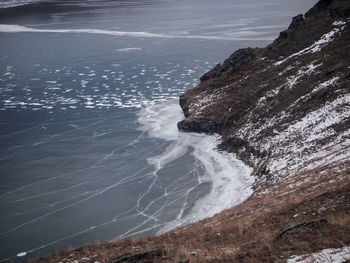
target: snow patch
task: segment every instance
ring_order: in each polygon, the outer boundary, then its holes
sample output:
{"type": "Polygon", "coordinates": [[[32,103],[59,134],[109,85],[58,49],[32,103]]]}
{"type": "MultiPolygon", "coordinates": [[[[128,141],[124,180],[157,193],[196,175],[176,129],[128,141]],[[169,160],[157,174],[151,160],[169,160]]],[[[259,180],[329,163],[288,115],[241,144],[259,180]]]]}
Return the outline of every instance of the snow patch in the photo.
{"type": "Polygon", "coordinates": [[[202,95],[197,96],[196,99],[197,99],[195,103],[191,103],[189,106],[190,113],[191,112],[196,114],[193,115],[197,116],[201,114],[203,110],[217,101],[221,94],[221,93],[222,92],[218,91],[213,94],[205,95],[204,96],[202,95]]]}
{"type": "MultiPolygon", "coordinates": [[[[331,102],[326,103],[323,107],[308,114],[300,120],[275,136],[265,139],[262,143],[262,149],[276,153],[277,149],[281,149],[282,146],[289,147],[285,149],[285,154],[279,158],[273,159],[269,164],[269,170],[273,173],[277,174],[282,171],[286,171],[287,168],[292,166],[292,164],[296,164],[300,167],[306,160],[303,152],[311,148],[314,144],[314,142],[322,139],[326,139],[335,134],[332,126],[345,120],[350,117],[350,107],[344,107],[350,100],[350,93],[331,102]]],[[[346,156],[350,156],[349,152],[346,156]]]]}
{"type": "Polygon", "coordinates": [[[298,52],[293,54],[286,58],[275,63],[273,65],[278,66],[282,64],[288,60],[294,57],[304,54],[311,53],[315,53],[320,51],[324,45],[332,41],[333,41],[337,34],[338,34],[344,29],[346,22],[344,21],[337,21],[333,23],[334,28],[329,32],[325,34],[317,41],[308,47],[298,52]]]}
{"type": "Polygon", "coordinates": [[[326,81],[319,84],[309,93],[303,96],[302,96],[295,101],[292,105],[288,107],[288,111],[289,110],[295,106],[297,104],[301,102],[305,102],[308,99],[314,94],[318,92],[318,91],[322,89],[330,86],[334,86],[339,78],[340,77],[336,76],[331,79],[326,81]]]}
{"type": "Polygon", "coordinates": [[[292,88],[297,84],[298,80],[306,75],[311,75],[315,70],[317,68],[322,65],[322,63],[318,64],[314,64],[315,62],[314,60],[311,64],[305,67],[303,67],[299,70],[298,71],[296,75],[292,76],[287,78],[287,82],[286,85],[290,88],[292,88]]]}
{"type": "Polygon", "coordinates": [[[287,263],[311,263],[315,262],[320,263],[326,263],[330,262],[335,263],[341,263],[346,261],[350,259],[350,247],[342,247],[344,248],[335,249],[331,248],[322,250],[321,252],[312,254],[313,255],[307,256],[308,255],[300,256],[294,256],[287,260],[287,263]]]}
{"type": "Polygon", "coordinates": [[[315,93],[320,90],[329,86],[333,86],[339,79],[339,78],[340,77],[336,76],[331,79],[326,81],[319,84],[312,90],[311,94],[315,93]]]}

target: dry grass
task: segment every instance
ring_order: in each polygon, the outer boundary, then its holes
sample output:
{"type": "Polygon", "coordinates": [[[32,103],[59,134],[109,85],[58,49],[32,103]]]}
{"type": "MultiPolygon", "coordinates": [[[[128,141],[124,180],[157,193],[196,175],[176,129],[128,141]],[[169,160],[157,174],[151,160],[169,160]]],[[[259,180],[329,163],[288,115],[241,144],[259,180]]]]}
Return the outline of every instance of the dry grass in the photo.
{"type": "MultiPolygon", "coordinates": [[[[159,236],[151,236],[134,239],[126,239],[106,244],[98,244],[84,247],[80,249],[56,254],[46,258],[40,259],[34,262],[73,262],[84,257],[89,258],[91,262],[105,262],[109,259],[128,253],[134,254],[159,248],[163,249],[163,255],[149,262],[172,262],[189,260],[191,262],[283,262],[292,255],[301,255],[315,252],[325,248],[350,246],[350,179],[346,176],[338,176],[342,180],[332,180],[328,178],[327,184],[320,180],[319,184],[309,183],[290,191],[290,182],[263,188],[245,202],[235,207],[203,221],[171,231],[159,236]],[[327,224],[316,223],[308,227],[297,229],[279,237],[278,232],[295,224],[319,219],[327,219],[327,224]]],[[[310,177],[317,176],[310,173],[310,177]]]]}

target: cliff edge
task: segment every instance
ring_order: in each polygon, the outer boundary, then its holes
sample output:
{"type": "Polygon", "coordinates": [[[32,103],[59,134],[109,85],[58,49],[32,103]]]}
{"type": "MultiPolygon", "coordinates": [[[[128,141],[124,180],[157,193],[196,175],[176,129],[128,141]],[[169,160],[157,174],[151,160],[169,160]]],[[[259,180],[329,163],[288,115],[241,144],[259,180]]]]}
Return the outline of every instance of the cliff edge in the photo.
{"type": "MultiPolygon", "coordinates": [[[[264,48],[249,48],[238,50],[226,60],[201,77],[201,83],[181,96],[180,103],[186,118],[178,124],[178,128],[183,131],[213,133],[220,133],[224,138],[219,148],[236,153],[243,160],[254,168],[254,174],[265,184],[271,184],[283,179],[296,183],[301,180],[312,180],[317,169],[317,174],[332,174],[332,178],[348,176],[350,169],[350,47],[350,2],[345,0],[321,0],[305,14],[294,17],[289,27],[271,44],[264,48]]],[[[261,186],[256,183],[256,189],[261,186]]]]}

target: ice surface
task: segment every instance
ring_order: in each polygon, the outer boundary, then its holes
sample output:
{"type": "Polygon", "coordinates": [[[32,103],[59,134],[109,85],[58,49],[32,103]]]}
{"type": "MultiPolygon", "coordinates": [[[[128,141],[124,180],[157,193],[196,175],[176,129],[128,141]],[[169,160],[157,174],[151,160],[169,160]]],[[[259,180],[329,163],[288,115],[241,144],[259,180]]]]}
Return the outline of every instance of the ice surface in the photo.
{"type": "Polygon", "coordinates": [[[164,232],[185,224],[194,222],[214,215],[222,211],[240,203],[250,196],[253,192],[251,188],[254,179],[251,175],[251,169],[238,160],[231,154],[221,152],[216,149],[219,139],[217,136],[211,136],[202,134],[179,132],[176,125],[178,121],[183,120],[183,114],[176,101],[153,105],[141,111],[139,115],[139,121],[142,125],[140,129],[146,132],[152,137],[170,141],[171,145],[161,154],[150,159],[149,162],[160,169],[170,162],[183,156],[189,149],[193,149],[193,155],[197,161],[201,163],[204,168],[205,173],[199,176],[199,182],[207,181],[211,183],[211,192],[199,200],[198,200],[188,215],[183,216],[181,211],[177,218],[163,227],[159,232],[164,232]]]}
{"type": "Polygon", "coordinates": [[[18,253],[17,256],[18,257],[22,257],[26,256],[27,252],[20,252],[22,253],[18,253]]]}
{"type": "Polygon", "coordinates": [[[40,0],[3,0],[1,1],[0,2],[0,8],[8,8],[18,6],[34,3],[42,1],[40,0]]]}
{"type": "Polygon", "coordinates": [[[42,33],[64,33],[87,34],[98,34],[114,36],[123,36],[141,38],[154,38],[177,39],[192,39],[215,40],[229,40],[233,41],[238,40],[272,40],[272,38],[270,37],[259,36],[256,32],[239,33],[226,35],[192,35],[186,34],[182,35],[153,33],[151,32],[145,32],[143,31],[139,32],[117,31],[113,30],[91,29],[40,29],[27,27],[19,25],[12,25],[0,24],[0,32],[5,33],[19,33],[23,32],[42,33]]]}

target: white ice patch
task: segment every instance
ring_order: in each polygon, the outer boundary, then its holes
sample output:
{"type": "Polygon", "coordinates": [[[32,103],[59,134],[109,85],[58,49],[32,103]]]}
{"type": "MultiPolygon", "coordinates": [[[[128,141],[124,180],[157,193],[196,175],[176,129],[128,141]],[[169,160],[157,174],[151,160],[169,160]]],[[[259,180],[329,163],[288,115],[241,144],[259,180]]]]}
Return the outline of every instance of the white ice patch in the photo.
{"type": "Polygon", "coordinates": [[[17,256],[18,257],[23,257],[27,255],[27,252],[20,252],[22,253],[18,253],[17,256]]]}
{"type": "Polygon", "coordinates": [[[18,6],[30,4],[42,1],[40,0],[3,0],[1,1],[0,2],[0,8],[8,8],[18,6]]]}
{"type": "Polygon", "coordinates": [[[211,191],[205,196],[197,201],[195,205],[186,216],[184,213],[186,202],[175,220],[161,228],[160,233],[173,229],[182,225],[194,222],[214,215],[222,211],[240,203],[247,199],[253,192],[251,187],[255,179],[251,175],[251,168],[247,167],[244,163],[236,159],[234,155],[217,151],[216,147],[219,141],[219,137],[201,134],[184,132],[179,132],[177,128],[177,122],[183,119],[183,114],[176,100],[149,106],[144,108],[139,114],[139,122],[141,125],[141,130],[146,132],[152,137],[172,142],[163,153],[147,160],[159,170],[167,164],[183,156],[189,149],[193,149],[193,155],[197,161],[201,163],[205,170],[204,174],[199,177],[199,180],[211,183],[211,191]]]}
{"type": "Polygon", "coordinates": [[[131,48],[123,48],[116,50],[119,52],[128,52],[141,50],[141,48],[138,48],[135,47],[131,48]]]}
{"type": "Polygon", "coordinates": [[[326,263],[330,262],[335,263],[341,263],[346,261],[350,259],[350,247],[342,247],[344,248],[335,249],[331,248],[329,249],[325,249],[318,253],[315,253],[309,256],[308,255],[300,256],[294,256],[287,260],[287,263],[315,263],[313,262],[322,263],[326,263]]]}
{"type": "MultiPolygon", "coordinates": [[[[155,79],[146,81],[144,84],[138,80],[141,75],[146,74],[145,72],[155,72],[154,76],[167,80],[172,80],[177,78],[176,73],[178,69],[167,69],[166,73],[160,72],[154,67],[147,68],[146,65],[138,65],[127,75],[121,71],[114,71],[116,67],[121,67],[117,64],[114,64],[112,69],[105,69],[101,72],[96,72],[90,67],[85,66],[86,72],[76,71],[72,71],[64,67],[61,69],[55,69],[51,71],[45,68],[38,70],[41,74],[55,74],[59,71],[58,76],[49,76],[42,80],[44,89],[43,96],[37,97],[32,91],[31,87],[26,86],[22,88],[26,96],[17,93],[12,96],[2,93],[4,97],[0,99],[3,104],[2,111],[17,109],[26,110],[38,110],[65,109],[69,110],[86,108],[87,109],[94,109],[129,108],[139,109],[150,104],[150,99],[157,103],[173,98],[177,98],[187,88],[179,81],[175,80],[175,84],[171,88],[163,86],[163,81],[155,79]],[[71,86],[67,86],[59,81],[61,74],[65,74],[69,71],[74,79],[72,81],[80,86],[72,90],[71,86]],[[103,83],[100,83],[99,78],[103,79],[103,83]],[[128,83],[123,80],[128,78],[128,83]],[[134,74],[140,71],[140,75],[134,74]],[[116,85],[117,81],[121,85],[116,85]],[[59,80],[54,80],[54,77],[59,80]]],[[[4,91],[9,92],[14,90],[17,84],[9,83],[5,87],[4,91]]],[[[192,74],[200,66],[197,66],[192,69],[184,68],[183,71],[192,74]]],[[[176,65],[177,68],[181,65],[176,65]]]]}
{"type": "Polygon", "coordinates": [[[234,34],[212,35],[175,35],[155,33],[140,31],[142,32],[131,32],[110,30],[94,29],[44,29],[32,28],[19,25],[0,24],[0,32],[5,33],[19,33],[23,32],[42,33],[65,33],[88,34],[98,34],[114,36],[121,36],[141,38],[156,38],[179,39],[193,39],[216,40],[232,40],[230,41],[239,40],[271,40],[271,37],[261,36],[256,34],[252,35],[252,33],[246,34],[234,34]]]}

